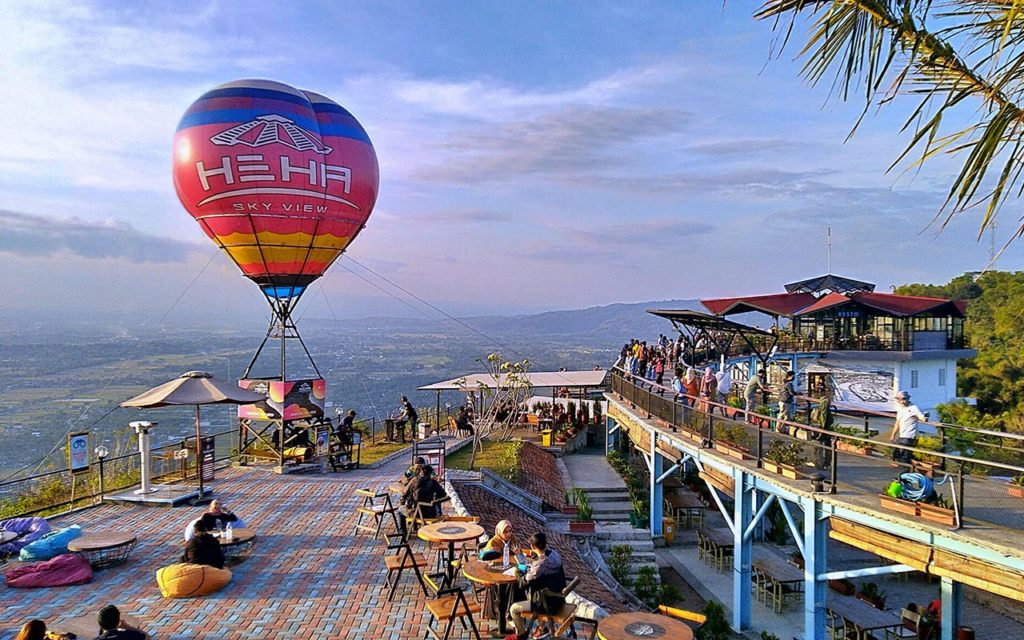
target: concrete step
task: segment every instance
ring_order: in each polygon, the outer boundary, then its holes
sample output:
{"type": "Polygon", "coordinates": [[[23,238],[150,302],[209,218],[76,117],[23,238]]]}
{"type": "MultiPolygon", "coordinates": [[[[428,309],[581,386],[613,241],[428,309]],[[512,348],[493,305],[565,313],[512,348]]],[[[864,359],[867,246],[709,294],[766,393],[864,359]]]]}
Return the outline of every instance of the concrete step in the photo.
{"type": "Polygon", "coordinates": [[[592,503],[591,506],[595,512],[620,511],[625,511],[627,514],[632,511],[632,506],[629,502],[615,501],[611,501],[607,502],[600,502],[592,503]]]}
{"type": "Polygon", "coordinates": [[[612,523],[628,522],[629,511],[617,512],[613,511],[607,512],[601,512],[595,511],[592,516],[592,517],[595,522],[614,522],[612,523]]]}
{"type": "Polygon", "coordinates": [[[592,504],[596,504],[608,502],[621,502],[630,503],[630,497],[629,493],[625,491],[613,492],[600,493],[592,495],[588,494],[588,498],[592,504]]]}
{"type": "Polygon", "coordinates": [[[595,540],[595,546],[602,552],[610,552],[614,547],[622,545],[627,545],[631,547],[635,553],[647,552],[654,553],[654,542],[648,537],[646,541],[642,540],[608,540],[597,542],[595,540]]]}
{"type": "Polygon", "coordinates": [[[625,485],[613,487],[578,487],[588,494],[624,493],[627,492],[625,485]]]}

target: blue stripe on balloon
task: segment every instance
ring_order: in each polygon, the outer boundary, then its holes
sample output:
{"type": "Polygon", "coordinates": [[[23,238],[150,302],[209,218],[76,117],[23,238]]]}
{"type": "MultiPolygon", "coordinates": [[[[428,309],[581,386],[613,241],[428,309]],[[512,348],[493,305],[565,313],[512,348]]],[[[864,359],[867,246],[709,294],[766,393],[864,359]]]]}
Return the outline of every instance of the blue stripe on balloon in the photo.
{"type": "MultiPolygon", "coordinates": [[[[213,124],[239,124],[253,120],[258,116],[268,115],[269,111],[265,109],[219,109],[188,114],[183,117],[177,128],[178,132],[192,127],[213,124]]],[[[292,114],[285,114],[289,119],[293,121],[301,128],[324,137],[330,136],[353,139],[371,144],[370,140],[365,131],[360,128],[347,125],[329,124],[321,124],[309,118],[292,114]]]]}
{"type": "Polygon", "coordinates": [[[236,87],[228,87],[230,88],[216,89],[212,90],[202,95],[200,99],[212,99],[226,97],[243,97],[267,99],[273,99],[306,106],[310,108],[311,104],[308,99],[289,93],[266,89],[258,88],[236,87]]]}

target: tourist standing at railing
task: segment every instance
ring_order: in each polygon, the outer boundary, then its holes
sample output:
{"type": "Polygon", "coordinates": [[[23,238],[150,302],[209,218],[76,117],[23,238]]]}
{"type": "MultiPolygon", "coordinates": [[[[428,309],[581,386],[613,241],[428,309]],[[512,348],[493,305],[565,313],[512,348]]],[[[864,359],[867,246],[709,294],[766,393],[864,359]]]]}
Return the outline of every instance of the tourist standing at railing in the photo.
{"type": "Polygon", "coordinates": [[[700,397],[704,400],[702,409],[710,413],[714,413],[714,407],[709,403],[717,401],[717,380],[711,367],[709,366],[705,368],[703,376],[700,383],[700,397]]]}
{"type": "Polygon", "coordinates": [[[694,402],[694,399],[700,395],[700,384],[696,377],[693,367],[687,367],[685,376],[683,380],[684,392],[689,398],[685,399],[686,406],[693,406],[694,402]]]}
{"type": "Polygon", "coordinates": [[[716,401],[720,404],[725,405],[727,402],[729,393],[731,392],[731,374],[729,365],[726,365],[716,374],[717,388],[716,387],[717,395],[716,401]]]}
{"type": "Polygon", "coordinates": [[[795,373],[789,370],[785,375],[778,394],[779,418],[789,421],[793,421],[795,414],[795,389],[794,387],[795,373]]]}
{"type": "Polygon", "coordinates": [[[669,387],[679,394],[685,394],[685,389],[682,378],[683,376],[683,368],[677,367],[674,371],[674,375],[669,387]]]}
{"type": "Polygon", "coordinates": [[[664,377],[664,371],[666,364],[664,355],[657,355],[654,366],[656,384],[663,385],[664,377]]]}
{"type": "Polygon", "coordinates": [[[651,350],[647,345],[646,341],[642,341],[640,344],[641,347],[639,353],[639,368],[638,375],[643,378],[647,378],[647,369],[650,359],[651,350]]]}
{"type": "MultiPolygon", "coordinates": [[[[822,396],[817,399],[817,404],[811,412],[810,417],[810,424],[822,431],[831,431],[834,423],[834,415],[830,401],[827,396],[822,396]]],[[[809,437],[818,443],[814,448],[812,465],[821,470],[828,468],[831,458],[831,451],[832,437],[819,432],[815,432],[809,437]]]]}
{"type": "Polygon", "coordinates": [[[756,398],[758,391],[765,392],[769,390],[765,383],[765,372],[762,368],[749,378],[744,392],[745,404],[745,411],[749,413],[754,413],[758,405],[756,398]]]}
{"type": "Polygon", "coordinates": [[[671,362],[673,366],[678,365],[681,359],[683,344],[683,337],[681,334],[678,339],[671,345],[671,362]]]}
{"type": "MultiPolygon", "coordinates": [[[[896,420],[889,438],[889,442],[906,447],[914,447],[918,432],[918,422],[927,419],[919,408],[911,402],[911,395],[905,391],[900,391],[895,394],[894,398],[896,405],[896,420]]],[[[905,449],[893,449],[893,460],[905,464],[910,464],[912,459],[912,452],[905,449]]]]}

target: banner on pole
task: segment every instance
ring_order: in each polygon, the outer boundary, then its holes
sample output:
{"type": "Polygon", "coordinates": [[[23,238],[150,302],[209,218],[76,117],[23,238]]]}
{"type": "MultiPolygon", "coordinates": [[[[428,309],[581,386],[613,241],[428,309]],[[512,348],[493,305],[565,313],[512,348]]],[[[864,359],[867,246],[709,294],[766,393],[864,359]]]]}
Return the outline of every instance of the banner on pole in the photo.
{"type": "Polygon", "coordinates": [[[90,468],[89,441],[89,432],[80,432],[69,435],[69,468],[72,474],[87,473],[90,468]]]}

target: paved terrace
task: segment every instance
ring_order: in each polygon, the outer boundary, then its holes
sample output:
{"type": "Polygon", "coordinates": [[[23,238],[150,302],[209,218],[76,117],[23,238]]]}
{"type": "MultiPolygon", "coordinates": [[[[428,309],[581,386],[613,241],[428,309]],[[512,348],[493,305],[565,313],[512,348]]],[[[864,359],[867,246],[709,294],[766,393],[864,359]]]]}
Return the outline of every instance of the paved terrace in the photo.
{"type": "MultiPolygon", "coordinates": [[[[424,598],[413,576],[404,574],[394,602],[386,603],[381,545],[364,535],[353,535],[355,488],[380,487],[403,472],[409,462],[403,457],[378,469],[317,476],[279,476],[254,468],[233,468],[219,472],[214,487],[217,496],[259,532],[257,544],[248,560],[233,568],[233,581],[220,592],[204,598],[175,600],[162,598],[154,577],[158,568],[176,562],[183,549],[183,530],[199,510],[190,508],[168,509],[107,504],[58,519],[54,525],[80,524],[85,530],[124,529],[138,533],[139,543],[127,565],[97,572],[93,583],[81,586],[31,590],[0,587],[0,639],[10,639],[28,619],[41,618],[52,624],[62,618],[94,615],[105,604],[116,604],[156,638],[259,638],[263,639],[324,638],[422,639],[426,620],[424,598]]],[[[492,527],[503,506],[471,486],[466,497],[470,508],[485,509],[483,524],[492,527]]],[[[579,593],[600,602],[609,602],[610,595],[595,581],[586,581],[579,593]]],[[[557,538],[569,569],[581,569],[582,561],[568,545],[568,536],[557,538]]],[[[538,527],[537,522],[511,514],[524,527],[538,527]]]]}

